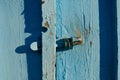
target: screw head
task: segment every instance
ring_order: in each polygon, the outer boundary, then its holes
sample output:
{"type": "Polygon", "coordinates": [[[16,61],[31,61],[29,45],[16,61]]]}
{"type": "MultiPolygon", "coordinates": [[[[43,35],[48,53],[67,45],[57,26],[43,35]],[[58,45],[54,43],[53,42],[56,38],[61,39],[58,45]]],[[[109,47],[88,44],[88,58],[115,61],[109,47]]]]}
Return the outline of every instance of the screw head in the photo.
{"type": "Polygon", "coordinates": [[[33,42],[32,44],[31,42],[30,49],[34,51],[38,51],[38,43],[37,42],[33,42]]]}

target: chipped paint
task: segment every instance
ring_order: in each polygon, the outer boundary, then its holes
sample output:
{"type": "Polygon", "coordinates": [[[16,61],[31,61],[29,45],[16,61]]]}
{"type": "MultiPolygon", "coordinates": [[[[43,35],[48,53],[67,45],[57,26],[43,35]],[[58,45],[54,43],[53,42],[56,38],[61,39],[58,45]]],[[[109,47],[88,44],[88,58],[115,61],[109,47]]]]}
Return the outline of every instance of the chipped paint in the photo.
{"type": "Polygon", "coordinates": [[[55,13],[56,15],[56,0],[45,0],[45,3],[42,8],[43,23],[42,27],[43,26],[49,29],[47,32],[42,34],[42,69],[43,75],[42,80],[56,80],[55,73],[56,72],[55,69],[57,69],[53,66],[55,66],[56,58],[56,53],[55,51],[56,47],[55,43],[56,45],[56,36],[52,34],[56,34],[56,27],[53,25],[56,24],[56,16],[55,18],[53,14],[55,13]]]}
{"type": "Polygon", "coordinates": [[[53,35],[53,33],[54,32],[50,31],[50,35],[53,35]]]}

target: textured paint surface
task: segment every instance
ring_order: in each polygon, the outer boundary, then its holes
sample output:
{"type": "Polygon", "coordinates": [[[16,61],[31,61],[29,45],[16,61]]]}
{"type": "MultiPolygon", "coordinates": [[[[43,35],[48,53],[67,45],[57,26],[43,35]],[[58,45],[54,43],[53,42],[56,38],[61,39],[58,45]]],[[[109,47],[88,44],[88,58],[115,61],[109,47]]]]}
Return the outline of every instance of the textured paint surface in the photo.
{"type": "Polygon", "coordinates": [[[24,34],[24,26],[25,28],[24,21],[24,16],[21,15],[22,10],[23,12],[24,5],[24,1],[22,0],[0,0],[0,37],[1,35],[0,42],[0,80],[28,80],[27,70],[26,55],[24,54],[18,54],[15,52],[15,48],[20,45],[25,43],[24,42],[25,36],[23,36],[24,34]]]}
{"type": "Polygon", "coordinates": [[[56,35],[55,37],[56,33],[56,12],[55,8],[56,8],[55,4],[55,0],[46,0],[41,2],[45,2],[42,4],[42,11],[43,15],[42,13],[43,19],[43,27],[46,27],[47,29],[47,31],[42,33],[42,43],[43,41],[42,46],[43,44],[42,51],[42,74],[43,72],[42,80],[56,80],[55,77],[55,72],[56,66],[55,68],[56,61],[55,63],[56,57],[56,46],[55,48],[56,40],[56,35]]]}
{"type": "Polygon", "coordinates": [[[0,80],[42,80],[42,60],[41,55],[34,52],[30,50],[30,44],[35,41],[38,40],[39,37],[41,37],[41,29],[42,25],[41,20],[42,20],[41,9],[41,0],[0,0],[0,37],[1,35],[0,42],[0,80]]]}
{"type": "Polygon", "coordinates": [[[56,67],[57,68],[56,75],[57,80],[95,80],[100,80],[99,74],[100,70],[100,59],[99,61],[100,56],[100,52],[99,37],[99,19],[98,0],[70,0],[72,1],[66,0],[56,0],[56,4],[57,10],[56,8],[57,22],[57,26],[56,24],[57,30],[57,38],[76,37],[81,37],[83,41],[83,44],[76,46],[73,49],[65,51],[64,50],[60,52],[57,52],[57,56],[56,67]]]}
{"type": "MultiPolygon", "coordinates": [[[[114,0],[99,0],[99,15],[98,12],[98,1],[96,0],[58,0],[45,0],[41,2],[41,0],[0,0],[0,37],[1,35],[0,42],[0,80],[42,80],[42,68],[43,70],[43,80],[55,80],[55,75],[56,73],[56,80],[111,80],[115,80],[116,74],[115,69],[116,61],[115,56],[116,58],[116,46],[114,45],[116,41],[115,32],[115,24],[116,26],[115,19],[116,15],[114,11],[115,7],[114,0]],[[81,37],[83,40],[83,44],[74,47],[73,49],[65,51],[66,50],[57,51],[57,62],[56,60],[57,65],[56,69],[58,69],[55,74],[55,62],[56,57],[55,50],[55,26],[57,26],[57,31],[56,39],[62,38],[73,37],[81,37]],[[43,57],[41,54],[37,54],[29,49],[29,45],[33,42],[41,39],[41,30],[42,24],[41,22],[42,20],[41,3],[43,7],[43,26],[47,28],[47,32],[43,32],[43,57]],[[101,47],[99,47],[99,31],[101,32],[100,37],[101,47]],[[100,31],[99,28],[99,21],[100,23],[100,31]],[[43,64],[42,62],[41,58],[43,60],[43,64]],[[56,16],[56,12],[57,14],[57,19],[56,16]],[[55,7],[57,8],[55,11],[55,7]],[[101,48],[100,52],[99,48],[101,48]],[[100,62],[99,57],[101,60],[100,62]],[[57,25],[56,23],[57,20],[57,25]]],[[[120,79],[120,60],[119,62],[120,54],[120,25],[120,0],[117,0],[117,15],[118,49],[118,80],[120,79]]]]}

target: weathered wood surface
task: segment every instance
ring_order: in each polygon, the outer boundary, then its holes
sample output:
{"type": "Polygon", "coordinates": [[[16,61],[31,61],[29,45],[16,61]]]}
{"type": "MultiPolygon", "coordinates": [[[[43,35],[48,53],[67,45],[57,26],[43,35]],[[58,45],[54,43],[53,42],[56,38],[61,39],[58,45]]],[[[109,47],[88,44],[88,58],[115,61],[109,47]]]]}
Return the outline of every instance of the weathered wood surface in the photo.
{"type": "Polygon", "coordinates": [[[43,44],[42,49],[42,71],[43,75],[42,80],[56,80],[55,77],[55,72],[56,66],[55,68],[56,60],[56,35],[55,37],[56,33],[56,4],[55,0],[43,0],[42,3],[43,3],[42,6],[43,24],[42,25],[47,28],[47,31],[42,33],[42,46],[43,44]]]}
{"type": "Polygon", "coordinates": [[[117,26],[118,38],[118,74],[117,77],[118,75],[118,80],[120,80],[120,0],[117,0],[117,26]]]}
{"type": "Polygon", "coordinates": [[[0,0],[0,38],[1,36],[0,41],[0,80],[28,80],[27,69],[27,65],[26,54],[19,54],[15,52],[15,49],[19,46],[24,44],[24,38],[25,40],[24,31],[25,26],[24,21],[24,15],[21,15],[22,11],[23,13],[24,7],[24,1],[22,0],[0,0]]]}
{"type": "Polygon", "coordinates": [[[0,37],[0,80],[41,80],[42,71],[41,66],[42,62],[41,61],[41,55],[39,54],[35,54],[35,52],[31,51],[30,48],[29,49],[31,43],[39,39],[37,38],[40,37],[41,25],[42,25],[41,21],[42,17],[41,12],[41,0],[0,0],[0,37]]]}
{"type": "MultiPolygon", "coordinates": [[[[98,9],[98,0],[43,0],[41,4],[40,0],[0,0],[0,57],[0,80],[42,80],[40,79],[47,80],[89,80],[104,80],[108,79],[111,80],[115,79],[116,75],[116,66],[115,68],[116,62],[116,38],[114,36],[115,32],[115,28],[114,28],[116,24],[115,19],[116,14],[114,11],[115,7],[114,0],[107,0],[99,1],[99,5],[100,11],[98,9]],[[56,57],[56,39],[62,38],[66,38],[68,37],[78,37],[82,38],[83,42],[81,45],[76,46],[72,49],[68,50],[57,51],[57,60],[56,57]],[[46,27],[48,30],[42,33],[43,37],[42,42],[43,48],[42,57],[41,61],[41,55],[36,54],[28,48],[33,41],[37,41],[40,36],[41,38],[41,26],[46,27]],[[41,25],[42,16],[41,15],[41,5],[42,3],[42,7],[43,21],[41,25]],[[99,39],[99,32],[101,29],[101,39],[99,39]],[[101,55],[100,52],[100,44],[99,40],[101,40],[101,55]],[[101,26],[99,31],[99,21],[101,26]],[[43,77],[41,76],[43,71],[43,77]],[[100,54],[101,56],[101,62],[100,59],[100,54]],[[100,12],[100,17],[98,16],[100,12]],[[115,56],[114,54],[115,51],[115,56]],[[56,63],[56,68],[55,66],[56,63]]],[[[117,22],[118,44],[118,80],[120,80],[120,52],[120,4],[120,0],[117,0],[117,22]]]]}
{"type": "Polygon", "coordinates": [[[76,37],[81,37],[83,41],[84,42],[80,45],[74,47],[73,49],[65,51],[64,50],[60,52],[57,52],[57,56],[56,67],[57,68],[56,75],[57,80],[95,80],[100,80],[100,59],[99,61],[100,56],[100,52],[99,35],[99,13],[98,4],[98,0],[56,0],[56,18],[57,16],[56,24],[57,30],[56,35],[57,33],[57,38],[76,37]]]}

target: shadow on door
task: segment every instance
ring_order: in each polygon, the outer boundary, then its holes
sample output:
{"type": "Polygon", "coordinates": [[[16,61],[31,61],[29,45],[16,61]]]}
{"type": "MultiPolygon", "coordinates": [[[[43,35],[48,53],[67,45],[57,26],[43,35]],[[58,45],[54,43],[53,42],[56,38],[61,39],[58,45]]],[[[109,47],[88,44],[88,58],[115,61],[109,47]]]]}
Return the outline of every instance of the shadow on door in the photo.
{"type": "MultiPolygon", "coordinates": [[[[25,34],[31,34],[28,36],[26,36],[25,43],[25,45],[22,45],[21,47],[21,45],[16,48],[16,52],[19,54],[26,53],[27,61],[28,80],[42,80],[42,57],[41,53],[37,53],[32,51],[30,48],[30,44],[35,41],[41,40],[42,36],[41,34],[42,26],[42,11],[41,4],[42,4],[41,0],[24,0],[24,11],[20,14],[23,15],[24,15],[25,21],[25,31],[24,29],[25,34]]],[[[42,41],[39,41],[40,44],[42,44],[42,41]]]]}
{"type": "Polygon", "coordinates": [[[116,23],[117,25],[116,19],[117,21],[116,17],[117,13],[116,15],[116,0],[99,0],[99,17],[100,21],[99,19],[100,23],[100,77],[101,79],[99,80],[117,80],[117,28],[116,23]]]}

